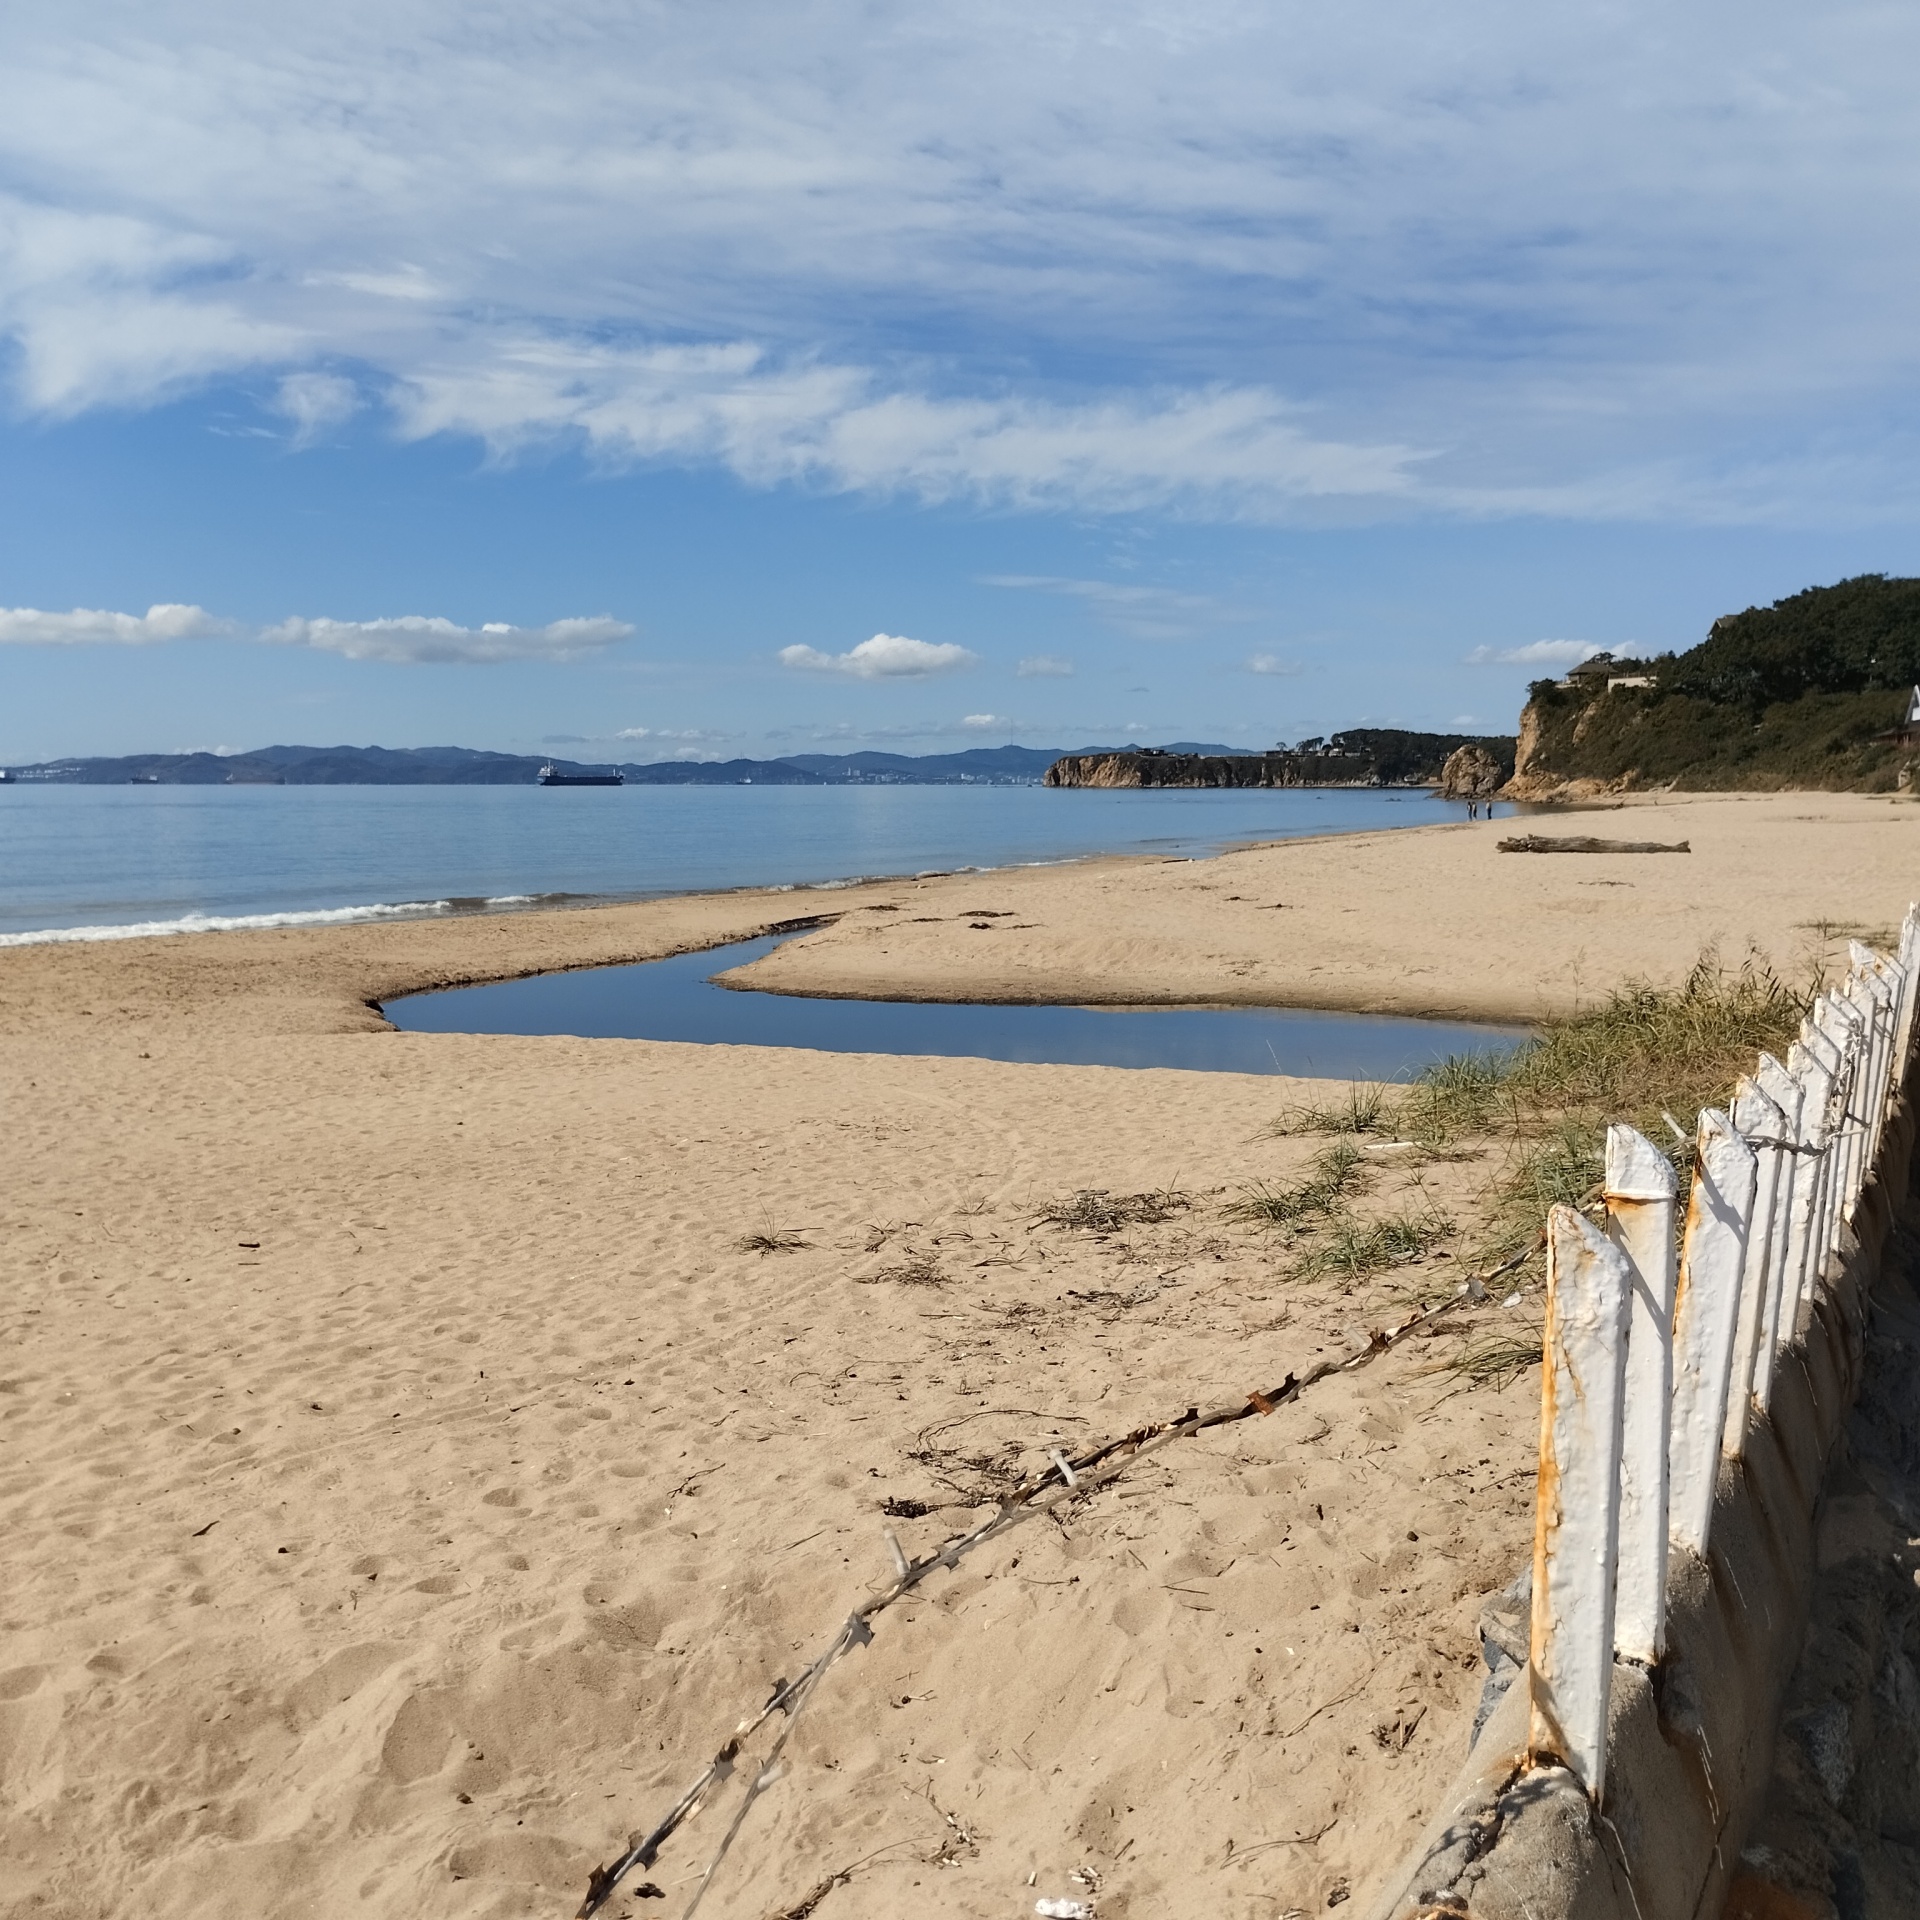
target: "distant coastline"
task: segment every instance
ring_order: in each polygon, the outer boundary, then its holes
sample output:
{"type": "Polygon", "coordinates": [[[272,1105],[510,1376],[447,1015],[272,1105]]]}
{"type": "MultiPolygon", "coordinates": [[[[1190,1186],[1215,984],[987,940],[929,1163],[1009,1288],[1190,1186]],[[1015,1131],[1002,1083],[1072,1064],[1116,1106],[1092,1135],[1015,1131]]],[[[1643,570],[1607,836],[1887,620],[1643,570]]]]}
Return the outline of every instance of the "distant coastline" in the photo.
{"type": "MultiPolygon", "coordinates": [[[[841,786],[864,784],[1041,785],[1048,768],[1066,753],[1104,753],[1138,748],[1031,748],[1011,745],[920,756],[873,752],[838,755],[804,753],[772,759],[737,758],[723,761],[583,762],[546,755],[517,755],[460,747],[404,748],[276,745],[237,754],[185,753],[76,757],[11,767],[3,771],[9,784],[205,786],[229,785],[536,786],[544,765],[568,774],[620,771],[629,785],[741,785],[841,786]]],[[[1177,741],[1164,751],[1233,757],[1241,750],[1216,744],[1177,741]]]]}

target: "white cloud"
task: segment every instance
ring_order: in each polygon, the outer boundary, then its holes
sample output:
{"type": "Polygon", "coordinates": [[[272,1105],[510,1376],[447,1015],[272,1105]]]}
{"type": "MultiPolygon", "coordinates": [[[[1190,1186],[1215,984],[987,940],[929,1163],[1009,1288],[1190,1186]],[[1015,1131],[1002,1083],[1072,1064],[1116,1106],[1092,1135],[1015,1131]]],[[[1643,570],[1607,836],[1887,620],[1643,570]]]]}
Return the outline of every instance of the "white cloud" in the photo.
{"type": "Polygon", "coordinates": [[[320,372],[302,372],[283,377],[277,388],[276,409],[295,423],[294,445],[307,446],[357,413],[364,402],[356,383],[344,377],[320,372]]]}
{"type": "Polygon", "coordinates": [[[157,401],[202,381],[352,368],[369,401],[390,395],[403,431],[475,434],[497,450],[562,437],[605,460],[715,464],[749,481],[1062,508],[1292,517],[1348,509],[1744,521],[1914,513],[1911,323],[1920,289],[1908,76],[1920,60],[1920,13],[1856,0],[1815,8],[1537,7],[1487,0],[1443,19],[1368,0],[1348,9],[1110,0],[926,10],[895,0],[743,0],[732,8],[464,8],[449,0],[354,0],[306,11],[177,0],[160,33],[130,0],[20,0],[0,12],[0,328],[18,401],[45,416],[157,401]]]}
{"type": "Polygon", "coordinates": [[[0,608],[0,644],[57,645],[88,644],[155,644],[193,638],[225,638],[330,651],[356,659],[440,663],[490,663],[519,659],[568,660],[596,652],[633,633],[631,625],[607,617],[563,619],[535,629],[495,623],[468,629],[442,617],[410,616],[362,621],[292,618],[264,628],[218,618],[196,605],[157,604],[143,616],[88,608],[52,613],[30,608],[0,608]]]}
{"type": "Polygon", "coordinates": [[[60,645],[77,644],[154,644],[186,638],[215,637],[235,631],[231,623],[220,621],[196,605],[155,604],[143,615],[79,608],[66,612],[46,612],[31,608],[0,608],[0,644],[60,645]]]}
{"type": "Polygon", "coordinates": [[[1592,643],[1570,640],[1541,640],[1512,648],[1499,649],[1486,645],[1477,646],[1464,656],[1464,663],[1469,665],[1540,666],[1573,666],[1602,650],[1592,643]]]}
{"type": "MultiPolygon", "coordinates": [[[[1400,494],[1411,488],[1417,453],[1407,446],[1351,444],[1308,434],[1291,403],[1267,388],[1218,386],[1185,395],[1125,395],[1077,404],[1032,397],[984,399],[904,390],[857,366],[780,361],[755,343],[732,342],[699,348],[626,349],[584,341],[530,337],[497,343],[483,364],[422,369],[392,395],[401,433],[417,440],[446,432],[477,437],[505,455],[535,442],[576,440],[614,464],[667,462],[720,465],[753,485],[800,483],[833,491],[906,494],[928,503],[960,499],[1027,507],[1130,511],[1181,504],[1227,514],[1275,512],[1290,500],[1400,494]]],[[[1103,609],[1151,608],[1191,598],[1093,583],[1020,581],[1104,596],[1103,609]]]]}
{"type": "Polygon", "coordinates": [[[1075,673],[1074,663],[1068,658],[1046,654],[1040,654],[1021,658],[1016,669],[1016,676],[1021,678],[1044,677],[1070,677],[1075,673]]]}
{"type": "Polygon", "coordinates": [[[842,654],[831,655],[806,645],[791,645],[780,650],[779,660],[790,669],[844,674],[863,679],[921,678],[932,674],[963,669],[977,664],[978,657],[966,648],[948,643],[928,643],[916,639],[879,633],[842,654]]]}
{"type": "Polygon", "coordinates": [[[257,638],[268,643],[306,647],[340,654],[352,659],[431,664],[491,664],[515,660],[565,661],[597,652],[634,632],[630,625],[607,617],[564,619],[531,629],[497,622],[470,629],[438,616],[403,616],[365,621],[292,618],[260,631],[257,638]]]}
{"type": "Polygon", "coordinates": [[[1245,670],[1252,674],[1264,676],[1296,676],[1304,672],[1304,668],[1296,663],[1289,662],[1270,652],[1257,652],[1248,656],[1244,664],[1245,670]]]}
{"type": "Polygon", "coordinates": [[[655,740],[712,743],[736,737],[731,734],[714,730],[694,728],[684,729],[633,727],[618,730],[611,738],[627,741],[655,740]]]}
{"type": "Polygon", "coordinates": [[[959,724],[964,728],[977,731],[988,730],[1016,731],[1016,723],[1008,717],[987,713],[977,713],[963,716],[959,724]]]}

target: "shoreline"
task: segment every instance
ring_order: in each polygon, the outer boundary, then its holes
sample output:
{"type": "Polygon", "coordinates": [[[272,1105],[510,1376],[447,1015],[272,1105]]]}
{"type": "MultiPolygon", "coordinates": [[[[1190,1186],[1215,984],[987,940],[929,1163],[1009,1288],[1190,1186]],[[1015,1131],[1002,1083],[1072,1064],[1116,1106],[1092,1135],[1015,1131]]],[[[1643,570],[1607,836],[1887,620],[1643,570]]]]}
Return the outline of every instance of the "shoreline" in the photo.
{"type": "MultiPolygon", "coordinates": [[[[1291,1105],[1341,1098],[1345,1085],[1263,1076],[665,1042],[396,1033],[367,1003],[403,993],[699,951],[794,918],[795,891],[741,890],[628,905],[12,948],[0,953],[0,1069],[12,1175],[0,1211],[11,1281],[0,1303],[0,1521],[11,1543],[0,1678],[0,1907],[189,1920],[297,1920],[351,1906],[377,1920],[571,1911],[593,1867],[667,1808],[748,1707],[889,1574],[888,1529],[912,1555],[989,1513],[1007,1476],[1192,1405],[1223,1405],[1346,1353],[1416,1297],[1455,1296],[1504,1164],[1499,1140],[1464,1140],[1438,1160],[1367,1157],[1353,1222],[1452,1221],[1410,1262],[1349,1277],[1334,1230],[1262,1227],[1234,1201],[1311,1179],[1326,1141],[1272,1130],[1291,1105]]],[[[1468,1338],[1527,1336],[1534,1307],[1485,1299],[1295,1403],[1168,1451],[1138,1477],[937,1576],[824,1685],[727,1868],[726,1897],[744,1911],[784,1911],[860,1855],[879,1855],[833,1891],[826,1920],[882,1920],[912,1903],[986,1915],[1100,1886],[1102,1913],[1180,1920],[1354,1900],[1403,1853],[1457,1769],[1481,1683],[1476,1614],[1526,1559],[1538,1458],[1538,1377],[1472,1387],[1452,1370],[1468,1338]]],[[[1793,799],[1681,805],[1691,860],[1497,856],[1498,821],[1263,843],[1202,861],[1130,856],[839,889],[833,920],[776,950],[778,985],[1007,994],[1091,981],[1143,995],[1196,984],[1233,1004],[1339,991],[1390,1012],[1500,999],[1534,1008],[1689,966],[1703,939],[1764,938],[1783,967],[1903,909],[1920,867],[1920,808],[1793,799]],[[1766,911],[1749,927],[1727,910],[1760,873],[1766,911]]],[[[662,1886],[698,1872],[731,1802],[661,1858],[662,1886]]]]}
{"type": "Polygon", "coordinates": [[[1730,966],[1755,953],[1785,977],[1807,972],[1823,926],[1865,934],[1898,922],[1920,865],[1920,807],[1879,797],[1794,795],[1650,799],[1668,834],[1695,840],[1690,857],[1499,855],[1497,821],[1351,831],[1236,844],[1212,855],[1100,854],[1015,866],[928,871],[910,876],[664,894],[647,898],[187,935],[46,941],[0,949],[0,1018],[11,978],[90,955],[127,991],[175,1005],[229,961],[243,975],[275,954],[311,983],[305,1018],[321,1018],[320,997],[356,1029],[386,998],[675,956],[753,938],[802,920],[821,923],[752,965],[718,975],[721,986],[802,997],[989,1005],[1265,1008],[1531,1027],[1574,1010],[1628,978],[1674,982],[1710,947],[1730,966]],[[831,910],[798,915],[777,910],[812,892],[835,896],[831,910]],[[967,914],[981,890],[1005,896],[977,928],[967,914]],[[1874,828],[1882,845],[1860,844],[1860,829],[1874,828]],[[1263,910],[1284,914],[1275,926],[1251,918],[1263,910]]]}

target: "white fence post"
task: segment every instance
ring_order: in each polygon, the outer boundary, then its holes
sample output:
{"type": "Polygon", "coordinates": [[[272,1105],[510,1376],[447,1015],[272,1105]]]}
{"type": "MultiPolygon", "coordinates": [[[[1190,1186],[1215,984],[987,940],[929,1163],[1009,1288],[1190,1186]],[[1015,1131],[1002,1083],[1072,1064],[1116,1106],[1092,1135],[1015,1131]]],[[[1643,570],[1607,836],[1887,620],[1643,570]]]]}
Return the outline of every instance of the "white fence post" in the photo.
{"type": "Polygon", "coordinates": [[[1904,974],[1904,982],[1895,1035],[1893,1073],[1895,1090],[1903,1080],[1910,1051],[1916,998],[1920,991],[1920,918],[1920,902],[1910,905],[1903,922],[1896,958],[1904,974]]]}
{"type": "Polygon", "coordinates": [[[1885,1072],[1891,1048],[1891,1022],[1894,1009],[1892,986],[1871,950],[1862,949],[1852,989],[1856,1005],[1867,1021],[1863,1065],[1853,1106],[1859,1131],[1850,1207],[1856,1208],[1877,1152],[1885,1072]]]}
{"type": "Polygon", "coordinates": [[[1603,1789],[1613,1649],[1622,1422],[1631,1280],[1627,1258],[1574,1209],[1556,1205],[1549,1214],[1541,1425],[1529,1659],[1529,1757],[1559,1761],[1569,1767],[1596,1803],[1603,1789]]]}
{"type": "MultiPolygon", "coordinates": [[[[1782,1144],[1772,1151],[1776,1165],[1764,1295],[1759,1303],[1760,1318],[1746,1388],[1760,1415],[1769,1410],[1783,1299],[1796,1250],[1793,1234],[1793,1210],[1797,1195],[1812,1172],[1811,1161],[1794,1149],[1805,1143],[1803,1070],[1805,1057],[1795,1049],[1786,1068],[1769,1054],[1759,1056],[1758,1084],[1785,1117],[1778,1136],[1782,1144]]],[[[1732,1432],[1734,1415],[1730,1408],[1728,1432],[1732,1432]]],[[[1744,1426],[1739,1440],[1744,1447],[1744,1426]]]]}
{"type": "Polygon", "coordinates": [[[1734,1128],[1756,1156],[1756,1184],[1743,1257],[1738,1316],[1721,1440],[1722,1451],[1730,1458],[1741,1458],[1750,1406],[1754,1355],[1767,1328],[1768,1300],[1773,1274],[1773,1227],[1782,1187],[1781,1163],[1789,1158],[1781,1144],[1789,1139],[1787,1112],[1759,1081],[1769,1064],[1782,1081],[1786,1077],[1769,1056],[1763,1055],[1755,1076],[1740,1079],[1729,1111],[1734,1128]]]}
{"type": "MultiPolygon", "coordinates": [[[[1846,989],[1827,995],[1825,1033],[1840,1052],[1842,1062],[1834,1091],[1836,1176],[1827,1196],[1826,1249],[1830,1252],[1839,1244],[1839,1227],[1851,1208],[1860,1143],[1855,1108],[1867,1047],[1868,1016],[1857,1003],[1858,981],[1849,981],[1846,989]]],[[[1819,1277],[1824,1278],[1824,1262],[1819,1277]]]]}
{"type": "Polygon", "coordinates": [[[1909,970],[1896,961],[1882,957],[1879,963],[1880,975],[1888,990],[1889,1002],[1885,1017],[1886,1039],[1876,1103],[1873,1143],[1874,1160],[1877,1164],[1879,1147],[1902,1073],[1898,1042],[1906,1005],[1910,977],[1909,970]]]}
{"type": "MultiPolygon", "coordinates": [[[[1671,1542],[1704,1557],[1735,1370],[1736,1332],[1753,1321],[1744,1296],[1750,1236],[1764,1241],[1766,1227],[1755,1204],[1761,1164],[1728,1115],[1709,1108],[1699,1115],[1695,1161],[1673,1309],[1673,1395],[1669,1460],[1668,1531],[1671,1542]]],[[[1741,1087],[1775,1119],[1779,1111],[1749,1081],[1741,1087]]],[[[1746,1375],[1739,1374],[1739,1414],[1745,1419],[1746,1375]]]]}
{"type": "Polygon", "coordinates": [[[1663,1652],[1667,1546],[1668,1443],[1672,1395],[1672,1325],[1675,1273],[1675,1174],[1668,1157],[1634,1129],[1616,1124],[1608,1128],[1606,1154],[1607,1237],[1626,1255],[1633,1276],[1623,1418],[1619,1560],[1615,1622],[1615,1650],[1650,1666],[1663,1652]]]}
{"type": "Polygon", "coordinates": [[[1826,1034],[1810,1020],[1803,1023],[1798,1049],[1803,1055],[1803,1141],[1811,1151],[1806,1163],[1806,1179],[1796,1184],[1794,1233],[1798,1246],[1791,1257],[1777,1334],[1780,1345],[1789,1344],[1796,1333],[1800,1301],[1810,1297],[1824,1267],[1826,1249],[1822,1238],[1827,1196],[1834,1179],[1835,1140],[1832,1119],[1835,1089],[1842,1065],[1839,1052],[1826,1034]]]}
{"type": "Polygon", "coordinates": [[[1898,985],[1903,978],[1897,964],[1868,947],[1852,941],[1850,955],[1855,976],[1872,997],[1871,1047],[1866,1085],[1860,1104],[1865,1129],[1863,1178],[1875,1161],[1886,1104],[1886,1091],[1899,1009],[1898,985]]]}

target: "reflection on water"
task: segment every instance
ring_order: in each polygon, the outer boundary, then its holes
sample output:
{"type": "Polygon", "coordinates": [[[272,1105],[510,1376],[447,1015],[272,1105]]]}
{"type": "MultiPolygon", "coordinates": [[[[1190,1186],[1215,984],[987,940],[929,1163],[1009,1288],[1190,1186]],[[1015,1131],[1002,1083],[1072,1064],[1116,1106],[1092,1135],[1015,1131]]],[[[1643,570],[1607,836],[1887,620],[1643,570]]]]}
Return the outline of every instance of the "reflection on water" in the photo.
{"type": "Polygon", "coordinates": [[[823,1051],[976,1057],[1015,1062],[1170,1068],[1371,1080],[1404,1080],[1449,1053],[1510,1050],[1528,1037],[1522,1029],[1399,1018],[1266,1009],[1094,1009],[1072,1006],[1015,1006],[818,999],[729,990],[711,985],[710,975],[755,960],[791,935],[777,935],[660,961],[585,970],[396,999],[383,1010],[404,1031],[557,1035],[809,1048],[823,1051]]]}

